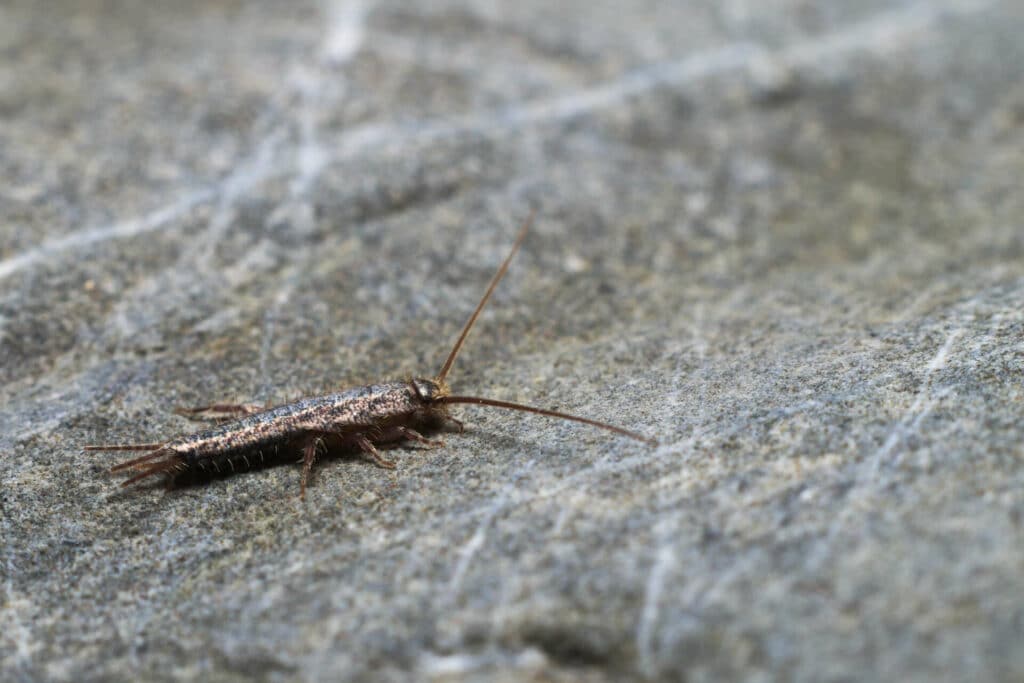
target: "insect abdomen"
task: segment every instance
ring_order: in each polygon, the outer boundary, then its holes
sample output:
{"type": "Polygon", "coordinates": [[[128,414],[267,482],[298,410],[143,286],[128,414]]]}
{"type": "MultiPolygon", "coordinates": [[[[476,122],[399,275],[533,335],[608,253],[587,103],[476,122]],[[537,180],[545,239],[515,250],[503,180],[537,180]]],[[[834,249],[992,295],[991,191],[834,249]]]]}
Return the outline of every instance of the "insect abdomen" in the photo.
{"type": "Polygon", "coordinates": [[[174,475],[174,483],[182,483],[184,479],[206,478],[243,472],[260,468],[280,460],[280,451],[279,446],[272,445],[253,451],[217,454],[210,456],[192,456],[183,459],[184,468],[174,475]]]}
{"type": "Polygon", "coordinates": [[[187,453],[179,456],[181,465],[173,474],[173,483],[178,484],[234,474],[264,467],[280,461],[284,450],[280,444],[266,444],[258,448],[231,451],[202,455],[187,453]]]}

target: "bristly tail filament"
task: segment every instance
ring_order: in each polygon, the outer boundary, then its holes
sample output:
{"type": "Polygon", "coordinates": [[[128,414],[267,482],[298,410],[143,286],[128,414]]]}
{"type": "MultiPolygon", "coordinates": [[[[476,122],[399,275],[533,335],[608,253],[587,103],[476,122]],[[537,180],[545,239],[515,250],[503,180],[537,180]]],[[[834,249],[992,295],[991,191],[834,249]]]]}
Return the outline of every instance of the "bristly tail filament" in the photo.
{"type": "Polygon", "coordinates": [[[531,413],[578,422],[607,430],[648,444],[655,447],[659,444],[656,440],[626,429],[606,423],[557,411],[540,408],[532,406],[482,397],[464,396],[454,396],[450,395],[436,399],[435,403],[448,404],[471,404],[495,407],[531,413]]]}

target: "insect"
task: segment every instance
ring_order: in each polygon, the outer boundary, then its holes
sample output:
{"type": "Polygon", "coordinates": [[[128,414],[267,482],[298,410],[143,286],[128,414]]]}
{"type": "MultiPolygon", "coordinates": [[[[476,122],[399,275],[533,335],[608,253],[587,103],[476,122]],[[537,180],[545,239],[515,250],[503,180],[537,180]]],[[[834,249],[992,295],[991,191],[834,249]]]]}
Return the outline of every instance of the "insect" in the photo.
{"type": "Polygon", "coordinates": [[[363,386],[325,395],[311,397],[270,408],[249,404],[216,404],[178,411],[186,416],[229,420],[214,427],[159,443],[88,445],[86,451],[143,451],[144,455],[112,466],[111,472],[128,471],[134,475],[122,483],[122,487],[162,474],[169,486],[253,469],[280,459],[283,455],[302,456],[301,495],[304,499],[309,477],[320,453],[337,447],[358,450],[382,468],[394,469],[395,463],[382,457],[375,446],[413,441],[429,447],[444,446],[444,441],[428,439],[421,432],[439,430],[450,424],[462,431],[464,424],[450,415],[449,407],[456,404],[470,404],[526,412],[587,424],[653,445],[657,442],[633,431],[591,419],[552,410],[483,397],[452,394],[446,379],[469,333],[521,245],[534,219],[532,214],[523,225],[511,249],[460,334],[435,378],[418,377],[363,386]]]}

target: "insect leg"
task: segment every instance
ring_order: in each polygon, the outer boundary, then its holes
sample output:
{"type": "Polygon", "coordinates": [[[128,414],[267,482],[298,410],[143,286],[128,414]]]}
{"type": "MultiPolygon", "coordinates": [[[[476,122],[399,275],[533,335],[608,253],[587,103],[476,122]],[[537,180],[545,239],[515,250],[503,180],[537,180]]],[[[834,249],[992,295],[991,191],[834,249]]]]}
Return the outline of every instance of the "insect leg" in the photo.
{"type": "Polygon", "coordinates": [[[213,404],[189,408],[178,408],[174,412],[185,417],[196,420],[225,420],[254,414],[266,410],[265,406],[254,404],[213,404]]]}
{"type": "Polygon", "coordinates": [[[394,429],[399,437],[431,447],[441,447],[446,444],[442,439],[432,440],[425,437],[416,430],[403,426],[396,426],[394,429]]]}
{"type": "Polygon", "coordinates": [[[388,469],[395,469],[396,465],[393,461],[383,459],[373,444],[366,437],[361,434],[356,434],[350,437],[355,444],[380,467],[388,469]]]}
{"type": "Polygon", "coordinates": [[[304,500],[309,478],[317,457],[317,453],[318,449],[322,443],[322,437],[318,435],[309,438],[303,447],[303,468],[301,482],[301,489],[300,498],[304,500]]]}

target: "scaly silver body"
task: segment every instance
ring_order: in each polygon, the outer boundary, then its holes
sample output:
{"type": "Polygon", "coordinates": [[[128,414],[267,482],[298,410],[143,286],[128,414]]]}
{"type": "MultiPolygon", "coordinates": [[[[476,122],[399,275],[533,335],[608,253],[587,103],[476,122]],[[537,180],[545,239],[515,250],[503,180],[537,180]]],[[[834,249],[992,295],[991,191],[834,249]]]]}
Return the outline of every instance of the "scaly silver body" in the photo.
{"type": "Polygon", "coordinates": [[[369,430],[415,418],[416,414],[425,410],[422,398],[430,396],[430,387],[421,381],[417,383],[420,393],[415,392],[410,381],[397,381],[352,388],[341,392],[301,399],[169,441],[163,447],[182,455],[188,454],[195,458],[212,457],[282,445],[293,441],[298,437],[313,434],[325,435],[346,433],[355,430],[369,430]]]}
{"type": "Polygon", "coordinates": [[[319,448],[327,443],[356,448],[384,467],[393,467],[392,463],[381,458],[374,445],[393,441],[416,440],[430,444],[415,428],[439,427],[448,416],[445,406],[432,405],[431,401],[445,393],[445,389],[432,380],[415,379],[360,386],[340,392],[307,398],[264,410],[159,444],[153,444],[149,453],[141,458],[118,465],[116,469],[136,468],[142,471],[126,483],[159,474],[167,476],[170,484],[204,479],[212,476],[249,470],[277,460],[284,454],[299,455],[304,464],[303,490],[319,448]]]}

